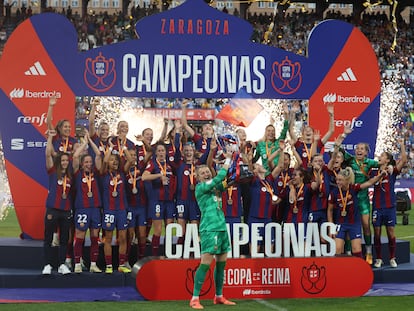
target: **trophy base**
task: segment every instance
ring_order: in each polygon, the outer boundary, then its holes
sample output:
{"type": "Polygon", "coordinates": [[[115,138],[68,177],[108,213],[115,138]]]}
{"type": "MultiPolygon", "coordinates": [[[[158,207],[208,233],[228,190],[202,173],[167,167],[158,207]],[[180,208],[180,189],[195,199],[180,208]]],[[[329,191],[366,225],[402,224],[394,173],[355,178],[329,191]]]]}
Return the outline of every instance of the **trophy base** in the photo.
{"type": "Polygon", "coordinates": [[[228,184],[229,186],[233,185],[237,183],[248,183],[253,178],[254,174],[250,171],[249,170],[247,165],[243,164],[239,164],[239,169],[230,173],[228,180],[228,184]]]}

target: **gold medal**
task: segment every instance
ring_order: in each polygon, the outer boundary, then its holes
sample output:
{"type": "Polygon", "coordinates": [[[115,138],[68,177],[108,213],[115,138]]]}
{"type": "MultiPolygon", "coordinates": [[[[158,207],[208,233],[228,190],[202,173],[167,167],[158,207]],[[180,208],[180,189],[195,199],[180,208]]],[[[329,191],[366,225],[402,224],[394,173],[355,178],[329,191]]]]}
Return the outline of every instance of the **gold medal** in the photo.
{"type": "Polygon", "coordinates": [[[62,193],[62,199],[67,199],[67,194],[66,193],[62,193]]]}
{"type": "Polygon", "coordinates": [[[296,214],[298,213],[298,208],[296,207],[293,208],[293,213],[296,214]]]}
{"type": "Polygon", "coordinates": [[[194,184],[190,184],[190,190],[194,190],[195,189],[195,185],[194,184]]]}
{"type": "Polygon", "coordinates": [[[91,198],[93,197],[93,194],[90,190],[87,194],[88,197],[91,198]]]}
{"type": "Polygon", "coordinates": [[[132,191],[133,194],[137,194],[138,193],[138,189],[137,188],[133,188],[132,191]]]}
{"type": "Polygon", "coordinates": [[[160,213],[156,213],[156,217],[159,218],[160,217],[160,213]]]}
{"type": "Polygon", "coordinates": [[[228,199],[227,202],[228,205],[232,205],[233,204],[233,200],[232,199],[228,199]]]}
{"type": "Polygon", "coordinates": [[[341,212],[341,216],[344,217],[347,215],[347,210],[346,212],[345,210],[341,212]]]}
{"type": "Polygon", "coordinates": [[[112,193],[112,197],[114,197],[114,198],[118,196],[118,192],[117,191],[113,191],[112,193]]]}

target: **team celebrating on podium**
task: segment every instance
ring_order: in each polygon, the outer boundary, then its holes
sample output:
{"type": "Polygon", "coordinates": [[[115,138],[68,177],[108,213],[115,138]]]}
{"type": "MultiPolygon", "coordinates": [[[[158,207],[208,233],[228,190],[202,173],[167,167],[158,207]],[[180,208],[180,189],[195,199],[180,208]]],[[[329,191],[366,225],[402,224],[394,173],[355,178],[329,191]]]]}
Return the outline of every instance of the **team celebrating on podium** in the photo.
{"type": "MultiPolygon", "coordinates": [[[[341,145],[352,129],[345,126],[342,134],[335,138],[329,161],[325,163],[323,149],[334,133],[334,106],[327,105],[328,132],[321,137],[320,132],[305,124],[299,132],[295,127],[295,117],[298,112],[295,106],[283,105],[284,124],[278,137],[273,123],[266,126],[263,138],[256,142],[248,141],[243,127],[223,135],[217,135],[211,123],[204,123],[199,132],[187,122],[187,100],[182,101],[182,119],[164,121],[164,128],[158,141],[153,143],[153,130],[147,127],[136,137],[136,143],[127,138],[129,128],[126,121],[119,121],[116,134],[110,135],[108,122],[96,120],[96,110],[101,101],[95,97],[90,101],[89,130],[81,134],[79,140],[71,136],[71,123],[66,120],[59,120],[55,128],[53,124],[53,109],[57,102],[56,98],[50,98],[47,120],[48,124],[46,155],[46,167],[49,178],[49,189],[46,202],[44,246],[45,265],[42,274],[51,274],[55,263],[60,274],[81,273],[85,270],[83,251],[87,229],[90,237],[90,259],[89,272],[113,274],[112,244],[116,243],[119,248],[116,269],[123,274],[131,272],[130,260],[144,258],[149,240],[152,256],[163,256],[160,246],[164,226],[177,221],[185,233],[187,223],[198,224],[201,249],[201,263],[195,275],[195,286],[190,306],[195,309],[202,309],[198,295],[211,262],[216,259],[215,273],[216,291],[215,304],[235,304],[222,296],[224,268],[231,245],[232,225],[241,221],[247,224],[276,222],[281,223],[314,223],[333,222],[337,228],[328,234],[335,240],[336,254],[346,253],[363,258],[362,237],[365,243],[365,260],[373,265],[371,223],[374,229],[375,268],[383,265],[381,250],[381,227],[385,226],[389,242],[391,267],[397,267],[394,227],[396,223],[396,201],[394,191],[396,177],[408,160],[403,140],[398,141],[401,152],[400,159],[394,159],[391,153],[383,152],[377,160],[368,158],[369,146],[363,143],[357,144],[353,155],[345,151],[341,145]],[[52,236],[59,236],[58,258],[53,258],[52,236]],[[99,243],[103,244],[105,266],[99,264],[99,243]],[[373,187],[372,210],[368,193],[368,187],[373,187]],[[136,244],[136,254],[131,254],[132,244],[136,244]],[[230,223],[230,238],[225,225],[230,223]]],[[[181,236],[175,243],[183,244],[184,240],[181,236]]],[[[263,248],[260,243],[254,247],[263,248]]]]}

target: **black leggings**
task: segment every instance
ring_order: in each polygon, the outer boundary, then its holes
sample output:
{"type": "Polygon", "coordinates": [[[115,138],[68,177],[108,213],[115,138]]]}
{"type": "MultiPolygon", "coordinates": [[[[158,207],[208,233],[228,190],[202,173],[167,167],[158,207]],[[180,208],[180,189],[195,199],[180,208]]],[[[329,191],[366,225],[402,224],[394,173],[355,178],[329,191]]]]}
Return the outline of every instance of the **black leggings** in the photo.
{"type": "Polygon", "coordinates": [[[59,265],[65,262],[66,253],[69,236],[70,227],[72,222],[72,216],[71,211],[65,211],[51,208],[47,208],[45,216],[45,220],[44,243],[44,254],[45,264],[49,264],[53,265],[56,261],[53,257],[52,245],[53,235],[57,228],[58,229],[60,238],[60,243],[59,243],[57,263],[59,265]]]}

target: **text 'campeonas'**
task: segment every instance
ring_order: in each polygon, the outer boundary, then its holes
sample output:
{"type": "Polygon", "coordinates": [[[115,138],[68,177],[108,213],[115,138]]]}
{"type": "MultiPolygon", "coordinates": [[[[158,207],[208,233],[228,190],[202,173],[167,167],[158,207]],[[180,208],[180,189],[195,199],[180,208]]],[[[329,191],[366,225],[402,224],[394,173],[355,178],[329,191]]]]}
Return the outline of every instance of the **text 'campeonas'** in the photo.
{"type": "MultiPolygon", "coordinates": [[[[308,223],[306,227],[304,223],[295,224],[291,223],[286,223],[282,226],[277,223],[252,223],[250,227],[244,223],[237,223],[233,224],[233,235],[231,235],[230,225],[227,223],[227,229],[232,250],[228,252],[228,258],[240,258],[242,246],[250,245],[251,253],[251,258],[308,257],[314,256],[319,257],[323,256],[330,257],[335,255],[336,246],[335,241],[328,233],[336,230],[336,224],[325,222],[319,227],[317,223],[308,223]],[[258,250],[259,244],[263,244],[264,250],[258,250]],[[264,231],[264,235],[259,234],[260,231],[264,231]]],[[[198,229],[197,224],[186,224],[185,234],[180,224],[168,224],[165,231],[165,253],[167,258],[177,259],[182,258],[189,259],[192,252],[194,258],[200,258],[200,247],[198,229]],[[178,244],[173,247],[173,231],[175,231],[176,238],[184,237],[184,244],[178,244]]]]}
{"type": "Polygon", "coordinates": [[[260,55],[252,57],[246,55],[236,56],[220,55],[207,55],[141,54],[136,55],[129,53],[123,56],[123,64],[122,83],[124,92],[136,92],[161,93],[190,91],[194,93],[206,93],[210,94],[231,93],[236,93],[240,88],[245,88],[246,92],[250,94],[261,94],[266,90],[264,73],[266,67],[265,58],[260,55]]]}

